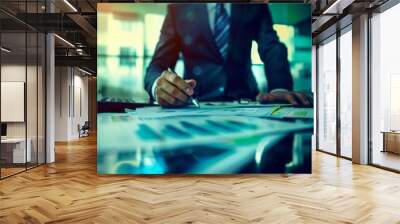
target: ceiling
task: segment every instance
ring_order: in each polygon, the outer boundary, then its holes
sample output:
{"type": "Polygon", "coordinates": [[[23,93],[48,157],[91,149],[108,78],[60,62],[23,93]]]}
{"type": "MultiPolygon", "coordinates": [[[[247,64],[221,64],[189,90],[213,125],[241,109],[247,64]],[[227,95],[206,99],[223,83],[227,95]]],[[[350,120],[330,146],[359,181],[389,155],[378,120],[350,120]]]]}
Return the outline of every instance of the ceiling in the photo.
{"type": "MultiPolygon", "coordinates": [[[[86,66],[91,64],[90,69],[96,70],[96,36],[97,20],[96,11],[97,3],[115,2],[135,2],[127,0],[126,1],[110,0],[47,0],[47,7],[44,0],[0,0],[0,24],[3,32],[10,33],[3,36],[3,45],[13,49],[14,54],[24,55],[25,38],[21,31],[25,32],[25,28],[29,28],[41,32],[54,32],[64,39],[77,46],[73,48],[57,37],[55,41],[56,47],[56,55],[60,64],[67,64],[69,59],[75,63],[83,62],[86,66]],[[50,8],[53,13],[49,14],[50,8]]],[[[273,14],[273,18],[276,23],[297,24],[310,17],[306,16],[312,11],[313,33],[314,37],[322,32],[333,23],[344,15],[331,16],[323,15],[324,11],[332,6],[337,1],[346,1],[346,4],[336,4],[339,5],[344,5],[342,11],[346,13],[352,13],[365,10],[367,8],[382,4],[385,0],[290,0],[285,2],[298,3],[309,3],[312,7],[306,6],[299,9],[294,5],[271,4],[273,14]]],[[[33,43],[28,46],[28,54],[32,51],[30,47],[35,45],[33,43]]],[[[269,1],[272,2],[283,2],[281,1],[269,1]]],[[[256,3],[261,1],[255,0],[256,3]]]]}

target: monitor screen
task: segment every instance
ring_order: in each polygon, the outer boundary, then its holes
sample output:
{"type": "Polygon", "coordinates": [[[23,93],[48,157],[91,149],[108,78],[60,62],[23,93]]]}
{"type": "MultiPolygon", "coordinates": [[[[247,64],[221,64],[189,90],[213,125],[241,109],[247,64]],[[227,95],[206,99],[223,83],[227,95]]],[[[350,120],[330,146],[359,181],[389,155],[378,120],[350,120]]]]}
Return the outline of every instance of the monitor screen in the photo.
{"type": "Polygon", "coordinates": [[[1,136],[7,136],[7,124],[3,123],[1,125],[1,136]]]}

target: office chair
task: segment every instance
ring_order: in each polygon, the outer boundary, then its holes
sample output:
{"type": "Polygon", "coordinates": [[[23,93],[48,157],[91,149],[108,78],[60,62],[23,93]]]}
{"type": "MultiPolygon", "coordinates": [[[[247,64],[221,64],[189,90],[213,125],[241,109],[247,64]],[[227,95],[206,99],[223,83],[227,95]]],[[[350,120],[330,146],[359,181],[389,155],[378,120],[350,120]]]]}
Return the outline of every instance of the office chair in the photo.
{"type": "Polygon", "coordinates": [[[85,123],[80,127],[79,123],[78,126],[79,138],[83,137],[87,137],[89,135],[89,131],[90,127],[89,121],[85,121],[85,123]]]}

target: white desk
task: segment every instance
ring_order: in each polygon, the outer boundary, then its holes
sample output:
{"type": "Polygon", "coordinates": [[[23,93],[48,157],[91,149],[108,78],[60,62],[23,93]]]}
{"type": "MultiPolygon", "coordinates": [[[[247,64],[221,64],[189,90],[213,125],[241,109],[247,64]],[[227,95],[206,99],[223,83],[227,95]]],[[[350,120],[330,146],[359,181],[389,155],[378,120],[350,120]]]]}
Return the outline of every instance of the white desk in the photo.
{"type": "Polygon", "coordinates": [[[26,152],[25,149],[25,138],[7,138],[3,139],[2,137],[1,141],[2,147],[2,153],[8,154],[12,154],[12,163],[20,163],[31,162],[31,148],[32,142],[30,138],[27,138],[27,143],[26,152]],[[27,159],[27,161],[24,160],[27,159]]]}

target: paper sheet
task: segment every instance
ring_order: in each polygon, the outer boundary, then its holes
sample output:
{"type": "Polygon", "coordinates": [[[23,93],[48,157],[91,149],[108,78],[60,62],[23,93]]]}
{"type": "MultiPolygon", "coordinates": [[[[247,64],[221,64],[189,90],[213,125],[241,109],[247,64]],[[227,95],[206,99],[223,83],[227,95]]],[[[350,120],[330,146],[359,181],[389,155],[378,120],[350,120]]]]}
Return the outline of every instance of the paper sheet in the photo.
{"type": "Polygon", "coordinates": [[[137,119],[132,116],[122,115],[115,115],[113,116],[100,116],[99,120],[101,124],[101,132],[99,132],[99,141],[103,148],[109,148],[113,150],[120,149],[124,149],[126,145],[138,147],[165,148],[176,147],[180,145],[193,145],[204,144],[212,139],[213,144],[219,141],[225,141],[228,139],[239,139],[247,137],[252,138],[257,136],[274,135],[280,133],[285,133],[297,130],[312,129],[312,122],[293,122],[265,119],[253,117],[225,116],[197,116],[189,118],[187,117],[175,117],[172,119],[149,119],[143,120],[137,119]]]}
{"type": "Polygon", "coordinates": [[[182,108],[162,108],[158,106],[152,107],[139,108],[135,110],[126,111],[140,119],[161,119],[169,117],[199,116],[237,116],[260,117],[287,118],[313,118],[313,108],[294,108],[287,104],[276,104],[272,105],[264,104],[249,104],[227,103],[202,103],[199,109],[193,106],[182,108]]]}
{"type": "MultiPolygon", "coordinates": [[[[166,110],[158,107],[140,109],[126,113],[99,113],[98,118],[98,173],[107,173],[134,174],[153,173],[185,172],[192,173],[218,173],[237,172],[251,160],[259,158],[268,145],[273,146],[283,137],[290,133],[305,132],[311,132],[313,128],[313,120],[289,120],[267,119],[244,115],[257,113],[264,114],[268,111],[275,116],[281,116],[288,113],[275,107],[251,108],[226,108],[216,107],[207,111],[205,107],[198,109],[193,108],[171,109],[166,110]],[[213,115],[200,116],[199,110],[205,114],[211,111],[213,115]],[[188,161],[182,167],[182,161],[188,161]],[[185,116],[177,116],[181,113],[185,116]],[[233,111],[237,115],[232,115],[233,111]],[[220,116],[214,114],[224,114],[220,116]]],[[[292,111],[290,107],[284,108],[288,111],[292,111]]]]}

